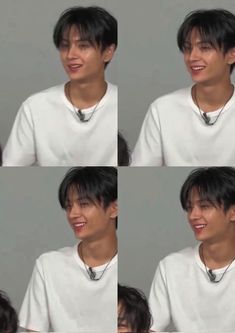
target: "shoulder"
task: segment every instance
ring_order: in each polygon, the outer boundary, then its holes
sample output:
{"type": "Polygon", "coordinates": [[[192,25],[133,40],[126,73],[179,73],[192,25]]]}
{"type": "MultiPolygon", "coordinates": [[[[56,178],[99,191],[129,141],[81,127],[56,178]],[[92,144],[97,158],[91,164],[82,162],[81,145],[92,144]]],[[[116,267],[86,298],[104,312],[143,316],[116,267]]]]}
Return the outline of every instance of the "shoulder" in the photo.
{"type": "Polygon", "coordinates": [[[60,85],[54,86],[44,90],[31,95],[24,101],[23,105],[31,104],[40,102],[44,102],[51,99],[56,100],[62,93],[63,95],[64,88],[64,84],[62,84],[60,85]]]}
{"type": "Polygon", "coordinates": [[[118,92],[118,87],[115,85],[107,81],[107,94],[112,96],[112,95],[116,97],[118,92]]]}
{"type": "Polygon", "coordinates": [[[160,264],[167,269],[172,267],[183,266],[190,264],[193,260],[195,256],[195,248],[189,247],[186,248],[181,250],[177,252],[172,253],[168,255],[162,260],[161,260],[160,264]]]}
{"type": "Polygon", "coordinates": [[[73,258],[75,250],[75,247],[66,247],[56,250],[47,252],[40,255],[36,262],[38,266],[47,266],[49,267],[51,265],[56,266],[54,265],[59,264],[67,261],[71,258],[73,258]]]}
{"type": "Polygon", "coordinates": [[[173,106],[176,107],[179,105],[183,105],[187,103],[191,93],[191,87],[187,87],[162,96],[154,100],[151,106],[153,109],[158,108],[156,109],[161,110],[161,108],[166,109],[164,108],[169,108],[169,106],[173,106]]]}

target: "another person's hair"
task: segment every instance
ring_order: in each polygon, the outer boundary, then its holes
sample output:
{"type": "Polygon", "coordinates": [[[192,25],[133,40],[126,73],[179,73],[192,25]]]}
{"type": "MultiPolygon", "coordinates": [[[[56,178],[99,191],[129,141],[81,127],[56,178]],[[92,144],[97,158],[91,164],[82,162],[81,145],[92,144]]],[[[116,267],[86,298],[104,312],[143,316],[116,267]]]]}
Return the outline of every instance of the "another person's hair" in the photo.
{"type": "Polygon", "coordinates": [[[0,147],[0,166],[2,166],[2,153],[1,144],[0,147]]]}
{"type": "Polygon", "coordinates": [[[122,325],[129,326],[133,332],[149,332],[152,323],[152,319],[148,303],[146,297],[142,291],[138,289],[118,284],[118,303],[120,310],[118,316],[118,326],[121,327],[122,325]]]}
{"type": "Polygon", "coordinates": [[[127,141],[125,139],[121,133],[119,131],[118,133],[118,165],[121,166],[129,166],[130,162],[130,152],[127,141]]]}
{"type": "Polygon", "coordinates": [[[231,167],[209,167],[207,168],[198,168],[192,171],[187,178],[182,186],[180,194],[180,198],[181,204],[184,210],[187,210],[188,203],[189,203],[192,190],[198,191],[199,196],[201,200],[205,200],[216,206],[222,207],[225,213],[235,202],[235,169],[231,167]]]}
{"type": "Polygon", "coordinates": [[[0,332],[3,333],[14,333],[17,331],[18,321],[17,314],[15,310],[12,306],[10,301],[6,294],[2,291],[0,291],[0,332]]]}
{"type": "MultiPolygon", "coordinates": [[[[184,21],[178,30],[177,39],[178,46],[181,52],[184,52],[185,43],[187,42],[191,34],[193,29],[195,29],[198,31],[203,42],[211,44],[215,48],[219,48],[225,55],[231,48],[235,47],[235,15],[227,10],[221,9],[208,9],[204,10],[196,10],[191,12],[185,17],[184,21]]],[[[231,64],[230,71],[231,73],[235,65],[235,64],[231,64]]]]}
{"type": "Polygon", "coordinates": [[[109,12],[104,9],[100,7],[95,6],[87,7],[77,7],[73,7],[66,10],[62,13],[58,21],[55,26],[53,36],[54,43],[57,49],[59,48],[64,37],[70,30],[72,26],[75,26],[78,30],[82,40],[87,40],[94,46],[99,46],[103,52],[109,45],[110,47],[113,43],[117,47],[117,21],[109,12]]]}
{"type": "MultiPolygon", "coordinates": [[[[85,198],[89,200],[94,203],[99,203],[105,209],[113,202],[117,201],[117,169],[114,167],[74,167],[69,170],[66,174],[59,187],[58,195],[60,204],[63,209],[66,209],[66,205],[68,200],[69,191],[72,189],[76,190],[80,198],[85,198]]],[[[116,220],[116,227],[117,225],[117,218],[116,220]]]]}

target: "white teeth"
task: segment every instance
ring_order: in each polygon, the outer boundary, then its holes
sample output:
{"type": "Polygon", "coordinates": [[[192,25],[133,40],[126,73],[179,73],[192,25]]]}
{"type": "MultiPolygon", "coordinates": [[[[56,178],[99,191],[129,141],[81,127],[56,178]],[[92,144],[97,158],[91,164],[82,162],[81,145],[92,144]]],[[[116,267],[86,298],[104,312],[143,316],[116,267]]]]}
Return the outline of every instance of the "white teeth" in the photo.
{"type": "Polygon", "coordinates": [[[85,223],[77,223],[73,225],[76,227],[81,227],[85,225],[85,223]]]}
{"type": "Polygon", "coordinates": [[[201,70],[205,68],[203,67],[197,66],[199,67],[192,67],[193,70],[201,70]]]}
{"type": "Polygon", "coordinates": [[[78,68],[82,66],[79,65],[70,65],[71,68],[78,68]]]}
{"type": "Polygon", "coordinates": [[[193,226],[197,229],[200,229],[205,227],[207,225],[204,224],[200,224],[202,225],[197,225],[193,226]]]}

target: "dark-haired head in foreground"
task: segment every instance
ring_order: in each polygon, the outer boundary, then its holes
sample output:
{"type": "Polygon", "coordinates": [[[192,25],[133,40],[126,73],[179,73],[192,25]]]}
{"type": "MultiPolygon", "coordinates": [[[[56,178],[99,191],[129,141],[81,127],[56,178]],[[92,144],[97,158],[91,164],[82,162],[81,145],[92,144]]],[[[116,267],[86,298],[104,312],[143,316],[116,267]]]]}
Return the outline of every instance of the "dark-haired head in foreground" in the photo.
{"type": "Polygon", "coordinates": [[[118,165],[121,166],[129,166],[130,162],[130,153],[129,148],[127,142],[123,136],[119,131],[118,133],[118,165]]]}
{"type": "Polygon", "coordinates": [[[137,289],[125,286],[118,284],[118,333],[125,332],[149,332],[152,320],[147,300],[143,292],[137,289]]]}
{"type": "Polygon", "coordinates": [[[17,331],[17,327],[18,323],[17,314],[15,310],[12,306],[10,301],[6,294],[2,291],[0,291],[0,332],[3,333],[14,333],[17,331]]]}

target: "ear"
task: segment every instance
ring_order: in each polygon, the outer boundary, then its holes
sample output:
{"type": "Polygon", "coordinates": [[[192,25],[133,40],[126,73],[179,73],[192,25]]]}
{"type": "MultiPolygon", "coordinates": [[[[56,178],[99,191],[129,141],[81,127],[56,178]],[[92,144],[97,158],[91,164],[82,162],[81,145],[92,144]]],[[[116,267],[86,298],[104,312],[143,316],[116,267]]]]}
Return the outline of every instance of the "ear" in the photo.
{"type": "Polygon", "coordinates": [[[110,206],[110,218],[115,219],[118,215],[118,205],[117,201],[115,201],[111,203],[110,206]]]}
{"type": "Polygon", "coordinates": [[[233,48],[232,48],[229,50],[228,51],[226,55],[227,57],[227,62],[229,65],[233,65],[231,64],[235,63],[235,47],[233,48]]]}
{"type": "Polygon", "coordinates": [[[103,52],[103,59],[105,63],[107,63],[111,61],[114,55],[116,48],[115,44],[112,44],[106,48],[103,52]]]}
{"type": "Polygon", "coordinates": [[[231,222],[235,222],[235,205],[233,205],[229,208],[230,220],[231,222]]]}

